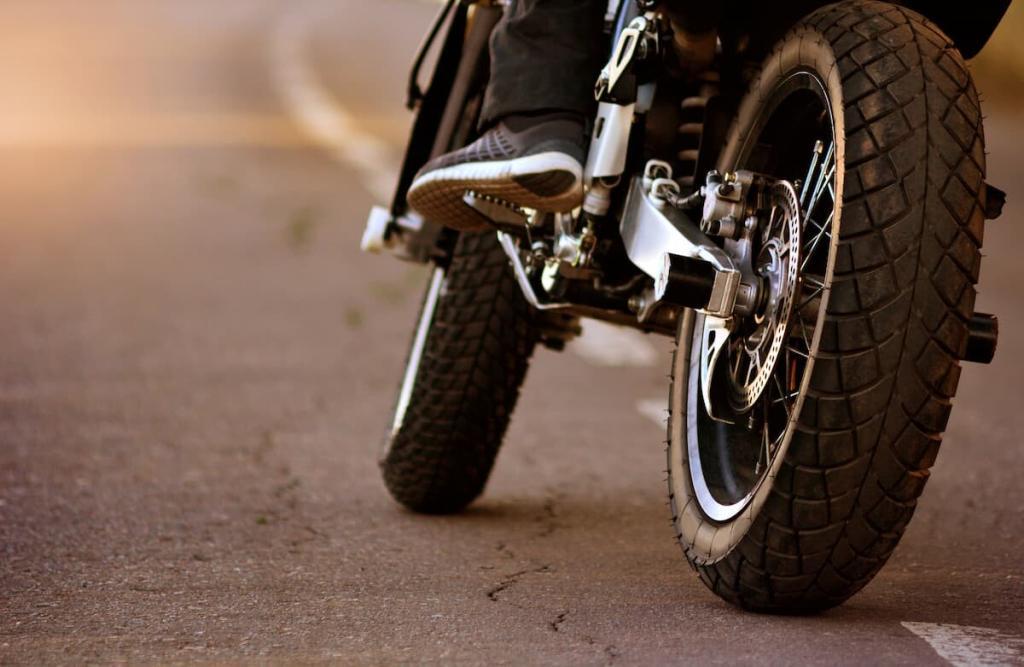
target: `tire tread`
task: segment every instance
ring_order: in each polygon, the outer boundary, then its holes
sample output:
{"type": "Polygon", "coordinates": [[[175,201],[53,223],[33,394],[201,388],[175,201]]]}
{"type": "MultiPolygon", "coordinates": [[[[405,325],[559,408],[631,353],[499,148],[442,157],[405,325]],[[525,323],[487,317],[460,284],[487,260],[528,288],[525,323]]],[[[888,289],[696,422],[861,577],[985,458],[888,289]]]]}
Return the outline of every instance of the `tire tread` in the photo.
{"type": "Polygon", "coordinates": [[[486,484],[513,411],[538,337],[533,315],[511,273],[507,259],[493,232],[461,233],[449,267],[444,291],[438,302],[403,425],[393,438],[381,466],[385,484],[394,498],[408,508],[422,513],[439,514],[458,512],[480,495],[486,484]]]}
{"type": "Polygon", "coordinates": [[[959,361],[965,351],[981,257],[985,163],[981,108],[969,72],[954,45],[933,24],[909,9],[873,0],[850,0],[823,8],[810,16],[793,34],[812,33],[832,46],[843,83],[847,155],[843,215],[832,295],[810,391],[795,436],[766,505],[740,544],[721,560],[703,565],[688,552],[703,581],[722,597],[744,607],[764,611],[809,612],[838,605],[865,586],[889,558],[913,514],[937,454],[960,373],[959,361]]]}

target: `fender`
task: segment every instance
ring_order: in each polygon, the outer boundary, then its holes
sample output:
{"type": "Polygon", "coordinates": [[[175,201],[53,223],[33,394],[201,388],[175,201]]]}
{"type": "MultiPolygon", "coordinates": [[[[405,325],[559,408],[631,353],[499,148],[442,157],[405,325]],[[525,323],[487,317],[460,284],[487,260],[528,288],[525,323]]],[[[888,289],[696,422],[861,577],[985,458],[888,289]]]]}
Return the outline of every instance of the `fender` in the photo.
{"type": "MultiPolygon", "coordinates": [[[[989,40],[1010,5],[1011,0],[975,0],[968,2],[961,0],[887,0],[893,3],[913,9],[938,25],[956,44],[964,57],[970,59],[977,55],[989,40]]],[[[720,27],[723,33],[750,40],[747,55],[758,59],[767,53],[775,42],[796,23],[817,9],[834,3],[828,0],[785,0],[781,2],[764,2],[757,0],[743,0],[732,4],[727,9],[720,27]]],[[[680,3],[678,11],[687,12],[687,4],[680,3]]],[[[696,0],[685,0],[690,4],[696,0]]]]}
{"type": "Polygon", "coordinates": [[[969,3],[962,0],[902,0],[900,3],[922,14],[937,24],[957,45],[965,58],[972,58],[978,54],[989,40],[1010,5],[1011,0],[975,0],[969,3]]]}

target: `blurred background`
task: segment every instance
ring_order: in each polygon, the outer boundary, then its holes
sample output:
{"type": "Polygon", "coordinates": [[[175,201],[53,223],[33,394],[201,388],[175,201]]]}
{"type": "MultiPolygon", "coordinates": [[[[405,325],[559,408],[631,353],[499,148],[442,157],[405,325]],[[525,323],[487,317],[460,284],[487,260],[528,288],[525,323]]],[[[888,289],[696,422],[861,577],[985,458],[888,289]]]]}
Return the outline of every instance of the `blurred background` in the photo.
{"type": "Polygon", "coordinates": [[[998,30],[981,54],[972,61],[973,70],[979,89],[983,94],[991,112],[1019,110],[1024,103],[1020,95],[1024,89],[1024,6],[1017,2],[1011,4],[998,30]]]}
{"type": "Polygon", "coordinates": [[[417,518],[395,508],[378,480],[375,458],[393,401],[426,275],[425,269],[357,252],[368,207],[387,200],[410,118],[402,105],[407,67],[437,7],[419,0],[175,0],[4,0],[0,20],[0,662],[167,661],[265,656],[279,660],[603,662],[709,658],[731,662],[821,660],[932,662],[938,655],[910,629],[917,623],[974,628],[1014,661],[1024,652],[1024,510],[1021,506],[1024,325],[1018,288],[1024,281],[1024,240],[1024,4],[1015,3],[989,47],[972,63],[988,116],[989,181],[1010,193],[1006,215],[988,224],[978,308],[1001,316],[1002,335],[994,366],[966,366],[942,454],[906,540],[877,581],[847,605],[816,620],[750,617],[726,607],[702,589],[674,545],[665,506],[662,446],[668,343],[595,324],[562,355],[539,350],[488,493],[466,516],[417,518]]]}

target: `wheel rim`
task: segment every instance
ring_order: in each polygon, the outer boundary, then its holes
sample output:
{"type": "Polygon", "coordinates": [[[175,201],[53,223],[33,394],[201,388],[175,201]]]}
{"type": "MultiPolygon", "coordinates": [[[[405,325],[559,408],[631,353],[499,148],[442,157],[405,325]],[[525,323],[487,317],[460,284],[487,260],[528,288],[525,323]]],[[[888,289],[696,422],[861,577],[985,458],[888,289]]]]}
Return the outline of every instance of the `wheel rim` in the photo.
{"type": "Polygon", "coordinates": [[[430,329],[438,303],[443,293],[446,280],[446,272],[444,268],[438,267],[433,270],[420,315],[397,400],[393,422],[385,443],[385,450],[381,455],[386,455],[391,443],[402,428],[415,385],[430,329]]]}
{"type": "MultiPolygon", "coordinates": [[[[761,354],[769,328],[742,322],[728,342],[730,356],[719,363],[715,371],[729,373],[729,403],[735,409],[728,424],[709,417],[701,399],[700,374],[690,369],[687,385],[686,432],[690,475],[697,502],[705,515],[718,522],[730,521],[746,509],[765,480],[773,477],[790,443],[805,398],[818,348],[834,271],[836,194],[835,125],[824,83],[813,72],[803,71],[790,75],[762,107],[761,113],[740,149],[734,168],[754,171],[792,182],[801,181],[797,202],[800,208],[799,253],[790,256],[789,273],[798,276],[789,293],[790,302],[766,317],[775,333],[782,332],[782,343],[763,363],[751,384],[751,362],[742,362],[761,354]],[[785,321],[772,323],[771,316],[785,321]]],[[[698,316],[694,326],[692,357],[699,358],[706,318],[698,316]]],[[[777,294],[783,302],[786,296],[784,289],[777,294]]]]}

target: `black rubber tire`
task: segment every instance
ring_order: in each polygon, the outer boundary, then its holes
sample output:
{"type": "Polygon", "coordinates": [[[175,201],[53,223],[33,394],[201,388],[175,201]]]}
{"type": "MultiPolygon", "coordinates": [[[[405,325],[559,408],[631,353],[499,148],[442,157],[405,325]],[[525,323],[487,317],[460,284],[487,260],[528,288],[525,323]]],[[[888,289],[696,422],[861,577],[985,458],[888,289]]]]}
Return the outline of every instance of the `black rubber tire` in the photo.
{"type": "Polygon", "coordinates": [[[458,512],[480,495],[487,481],[512,414],[538,336],[531,307],[523,297],[494,232],[460,234],[430,326],[408,407],[400,428],[390,438],[381,466],[384,481],[393,498],[406,507],[420,513],[441,514],[458,512]]]}
{"type": "MultiPolygon", "coordinates": [[[[824,7],[790,32],[771,55],[749,94],[756,101],[785,74],[787,58],[820,64],[822,77],[836,85],[839,141],[845,140],[845,161],[837,165],[843,177],[834,278],[818,355],[797,429],[760,511],[742,528],[703,519],[699,541],[692,526],[684,527],[686,480],[669,480],[673,515],[680,543],[704,583],[722,598],[748,609],[776,612],[813,612],[840,604],[866,585],[889,558],[910,520],[936,458],[958,382],[974,306],[984,219],[985,160],[981,108],[969,72],[955,46],[937,27],[913,11],[883,2],[853,0],[824,7]]],[[[733,134],[744,132],[742,110],[733,134]]],[[[674,431],[669,423],[670,455],[674,431]]]]}

